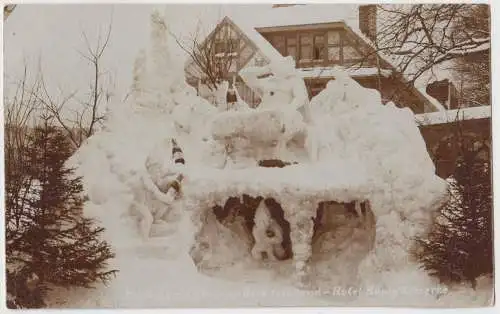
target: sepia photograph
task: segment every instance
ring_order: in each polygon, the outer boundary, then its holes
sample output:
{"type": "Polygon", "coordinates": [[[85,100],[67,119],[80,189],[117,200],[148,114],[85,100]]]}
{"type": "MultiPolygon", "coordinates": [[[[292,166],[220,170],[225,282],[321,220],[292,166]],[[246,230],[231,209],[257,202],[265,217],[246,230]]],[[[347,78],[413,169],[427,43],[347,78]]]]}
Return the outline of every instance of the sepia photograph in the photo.
{"type": "Polygon", "coordinates": [[[10,3],[3,5],[3,176],[5,275],[3,309],[122,309],[330,307],[478,308],[494,306],[494,254],[492,176],[491,8],[489,2],[323,3],[278,4],[271,1],[258,3],[10,3]]]}

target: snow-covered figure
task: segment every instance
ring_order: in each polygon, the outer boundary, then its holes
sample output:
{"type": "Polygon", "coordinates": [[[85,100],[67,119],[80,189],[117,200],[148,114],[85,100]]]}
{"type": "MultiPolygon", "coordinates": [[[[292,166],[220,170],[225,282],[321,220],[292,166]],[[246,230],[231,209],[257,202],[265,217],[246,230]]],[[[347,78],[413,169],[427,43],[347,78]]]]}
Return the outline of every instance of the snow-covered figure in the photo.
{"type": "Polygon", "coordinates": [[[279,154],[285,149],[286,143],[299,133],[306,133],[306,122],[310,122],[309,103],[307,90],[304,81],[296,72],[294,59],[290,56],[285,58],[274,61],[267,65],[260,67],[249,67],[242,69],[239,73],[245,83],[253,90],[261,95],[261,102],[257,110],[268,110],[282,114],[283,126],[282,131],[282,135],[278,140],[278,149],[279,154]]]}
{"type": "Polygon", "coordinates": [[[242,69],[239,73],[246,84],[253,90],[261,95],[261,102],[259,106],[260,109],[272,109],[285,110],[290,109],[303,111],[304,119],[309,120],[308,99],[308,93],[304,81],[297,73],[295,69],[295,63],[292,57],[289,56],[282,59],[276,60],[267,65],[258,67],[249,67],[242,69]]]}
{"type": "Polygon", "coordinates": [[[151,234],[151,229],[154,223],[167,223],[171,219],[176,219],[172,216],[174,201],[180,196],[181,190],[181,184],[183,179],[182,168],[185,162],[182,151],[173,138],[168,138],[158,144],[152,152],[148,156],[145,163],[146,172],[140,177],[139,185],[132,188],[134,192],[134,202],[131,209],[133,213],[139,213],[139,232],[144,239],[148,239],[151,234]],[[169,151],[171,154],[164,154],[169,151]]]}
{"type": "Polygon", "coordinates": [[[266,205],[264,200],[262,200],[256,210],[254,220],[255,225],[254,226],[252,232],[255,242],[251,252],[254,259],[259,260],[271,260],[271,261],[283,259],[285,256],[285,251],[282,245],[283,239],[283,231],[279,224],[274,219],[266,205]]]}
{"type": "Polygon", "coordinates": [[[141,51],[137,57],[134,66],[134,76],[133,87],[135,106],[145,109],[163,111],[167,112],[171,111],[175,103],[172,98],[172,87],[180,88],[175,85],[182,84],[183,88],[187,88],[184,77],[174,70],[178,66],[178,62],[175,62],[168,48],[168,26],[164,18],[156,9],[151,15],[150,22],[150,43],[147,51],[141,51]]]}
{"type": "Polygon", "coordinates": [[[241,70],[239,74],[247,85],[262,95],[260,105],[256,108],[251,108],[247,106],[239,106],[241,110],[232,110],[220,113],[213,118],[211,126],[211,135],[215,142],[214,147],[221,146],[227,147],[226,152],[230,165],[238,168],[255,165],[256,160],[271,159],[293,160],[308,161],[307,151],[303,149],[306,144],[307,132],[307,121],[309,121],[308,96],[304,82],[295,70],[293,59],[289,58],[282,58],[268,65],[260,67],[248,67],[241,70]],[[288,145],[294,140],[294,145],[288,145]]]}

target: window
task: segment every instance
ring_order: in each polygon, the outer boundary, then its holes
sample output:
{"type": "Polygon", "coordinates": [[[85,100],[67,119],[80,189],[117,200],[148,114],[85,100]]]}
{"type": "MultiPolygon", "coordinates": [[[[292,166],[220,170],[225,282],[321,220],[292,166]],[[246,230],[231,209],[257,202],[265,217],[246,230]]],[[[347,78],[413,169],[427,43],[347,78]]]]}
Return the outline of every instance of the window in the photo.
{"type": "Polygon", "coordinates": [[[339,32],[335,31],[330,31],[327,33],[328,39],[328,45],[340,45],[340,36],[339,32]]]}
{"type": "Polygon", "coordinates": [[[288,46],[287,48],[287,52],[286,56],[292,56],[296,61],[297,51],[296,46],[288,46]]]}
{"type": "Polygon", "coordinates": [[[224,51],[225,46],[223,41],[221,40],[217,40],[215,43],[215,52],[216,54],[220,53],[224,53],[226,51],[224,51]]]}
{"type": "Polygon", "coordinates": [[[323,60],[325,57],[325,53],[324,36],[322,35],[315,35],[314,38],[314,42],[313,59],[316,60],[323,60]]]}
{"type": "Polygon", "coordinates": [[[229,62],[230,62],[229,72],[237,72],[237,59],[233,58],[231,58],[229,62]]]}
{"type": "Polygon", "coordinates": [[[297,57],[297,46],[296,37],[294,36],[289,36],[286,41],[287,47],[286,56],[292,56],[296,61],[297,57]]]}
{"type": "Polygon", "coordinates": [[[218,30],[215,36],[216,40],[223,40],[225,36],[224,36],[226,32],[226,25],[222,25],[218,30]]]}
{"type": "Polygon", "coordinates": [[[278,35],[276,37],[275,35],[272,41],[274,47],[283,55],[287,54],[286,53],[286,41],[284,36],[278,35]]]}
{"type": "Polygon", "coordinates": [[[237,40],[239,38],[238,34],[233,28],[229,28],[229,38],[233,40],[237,40]]]}
{"type": "Polygon", "coordinates": [[[309,35],[301,35],[300,38],[300,60],[311,60],[313,56],[312,45],[312,37],[309,35]]]}
{"type": "Polygon", "coordinates": [[[237,32],[226,24],[221,25],[215,34],[214,44],[215,42],[214,50],[215,54],[226,53],[232,53],[237,52],[240,45],[241,40],[240,40],[237,32]]]}
{"type": "Polygon", "coordinates": [[[227,52],[237,52],[238,50],[239,44],[239,40],[237,39],[232,39],[234,38],[230,39],[229,43],[228,47],[229,45],[229,51],[227,52]]]}
{"type": "Polygon", "coordinates": [[[340,61],[340,47],[330,46],[332,47],[328,47],[328,60],[335,61],[340,61]]]}
{"type": "Polygon", "coordinates": [[[328,55],[328,60],[336,62],[340,62],[341,60],[341,39],[340,32],[336,31],[328,31],[327,33],[328,55]]]}

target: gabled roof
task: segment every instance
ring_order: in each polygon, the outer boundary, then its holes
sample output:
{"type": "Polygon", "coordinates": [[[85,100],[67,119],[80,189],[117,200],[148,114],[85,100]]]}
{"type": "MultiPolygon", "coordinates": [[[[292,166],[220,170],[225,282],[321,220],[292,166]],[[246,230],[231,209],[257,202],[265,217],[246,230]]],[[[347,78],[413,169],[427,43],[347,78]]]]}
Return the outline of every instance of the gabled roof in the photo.
{"type": "Polygon", "coordinates": [[[316,24],[336,22],[343,22],[351,27],[358,27],[358,5],[354,4],[336,4],[333,6],[330,4],[307,4],[276,8],[270,8],[259,13],[258,18],[252,15],[240,16],[233,16],[240,23],[247,21],[252,27],[257,29],[266,27],[289,26],[316,24]]]}
{"type": "MultiPolygon", "coordinates": [[[[249,42],[254,45],[257,50],[261,52],[262,56],[269,62],[282,58],[281,54],[254,28],[248,25],[244,22],[240,22],[236,23],[233,19],[226,15],[209,34],[202,42],[200,46],[204,46],[207,41],[214,35],[218,28],[218,26],[224,23],[227,23],[237,31],[239,31],[245,38],[249,42]]],[[[185,69],[193,62],[189,57],[185,63],[185,69]]]]}
{"type": "MultiPolygon", "coordinates": [[[[255,46],[268,61],[278,60],[282,58],[281,54],[269,43],[258,31],[273,27],[294,26],[320,24],[340,23],[347,32],[359,40],[358,42],[371,49],[376,49],[374,43],[362,33],[359,27],[358,11],[359,5],[355,4],[337,4],[333,6],[330,4],[310,4],[306,5],[301,5],[276,8],[270,8],[266,11],[260,12],[258,16],[247,14],[234,14],[225,17],[219,24],[225,21],[231,24],[252,42],[255,46]]],[[[388,70],[399,74],[401,80],[405,83],[409,82],[405,75],[397,71],[397,66],[392,58],[378,51],[384,76],[387,76],[388,70]]],[[[415,95],[429,107],[434,108],[438,111],[444,110],[444,107],[436,100],[421,90],[418,89],[414,86],[411,87],[415,95]]],[[[305,72],[300,74],[307,75],[305,72]]]]}
{"type": "Polygon", "coordinates": [[[277,60],[282,58],[281,54],[253,27],[244,21],[239,21],[237,17],[232,16],[232,17],[227,16],[221,21],[226,21],[241,32],[245,36],[250,40],[263,55],[269,61],[277,60]]]}
{"type": "MultiPolygon", "coordinates": [[[[232,15],[233,20],[239,25],[245,25],[245,29],[258,33],[256,30],[262,30],[272,27],[294,26],[340,22],[345,23],[345,30],[359,39],[361,43],[372,49],[376,49],[374,44],[359,28],[359,4],[337,4],[333,6],[330,4],[309,4],[275,8],[271,8],[259,14],[258,18],[246,15],[242,16],[232,15]]],[[[444,110],[444,107],[436,100],[421,90],[412,86],[417,97],[426,103],[429,107],[433,107],[438,111],[444,110]]],[[[395,61],[389,56],[379,51],[378,55],[382,61],[382,66],[395,72],[397,68],[395,61]]],[[[267,44],[262,51],[266,55],[271,50],[277,51],[264,39],[267,44]]],[[[410,80],[402,73],[400,73],[401,78],[406,84],[410,80]]],[[[260,34],[259,38],[264,38],[260,34]]]]}

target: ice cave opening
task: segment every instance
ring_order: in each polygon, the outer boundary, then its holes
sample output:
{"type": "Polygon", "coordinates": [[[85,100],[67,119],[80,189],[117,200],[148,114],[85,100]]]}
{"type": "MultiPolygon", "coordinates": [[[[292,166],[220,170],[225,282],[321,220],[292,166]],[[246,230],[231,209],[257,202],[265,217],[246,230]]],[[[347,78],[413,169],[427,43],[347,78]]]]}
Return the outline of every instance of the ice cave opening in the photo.
{"type": "MultiPolygon", "coordinates": [[[[338,184],[327,174],[323,176],[324,182],[329,184],[318,184],[317,179],[312,185],[306,180],[292,182],[291,178],[299,178],[311,173],[311,167],[297,162],[285,162],[278,159],[259,160],[257,167],[222,171],[201,175],[199,171],[195,180],[190,185],[192,189],[187,191],[185,197],[191,200],[197,227],[197,231],[190,254],[199,271],[206,274],[223,277],[231,272],[232,267],[245,267],[246,273],[259,272],[267,270],[276,275],[285,274],[302,282],[305,276],[311,287],[321,284],[322,278],[331,278],[324,284],[355,284],[357,275],[357,267],[374,246],[375,236],[375,216],[367,199],[362,196],[363,187],[354,181],[343,180],[347,185],[338,184]],[[272,171],[274,180],[260,181],[264,173],[272,171]],[[337,276],[323,276],[324,272],[338,272],[337,276]],[[197,186],[210,186],[210,190],[198,188],[197,186]],[[215,177],[218,181],[213,183],[215,177]]],[[[317,172],[325,172],[319,168],[317,172]]]]}

